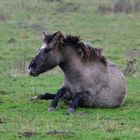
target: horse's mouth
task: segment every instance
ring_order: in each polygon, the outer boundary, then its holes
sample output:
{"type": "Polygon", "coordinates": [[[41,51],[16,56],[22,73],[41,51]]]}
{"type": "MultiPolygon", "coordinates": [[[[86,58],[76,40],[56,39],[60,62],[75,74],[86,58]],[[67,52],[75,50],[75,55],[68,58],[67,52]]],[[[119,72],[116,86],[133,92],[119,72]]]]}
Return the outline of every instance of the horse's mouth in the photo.
{"type": "Polygon", "coordinates": [[[31,69],[29,69],[29,75],[35,77],[39,76],[39,73],[36,72],[31,69]]]}
{"type": "Polygon", "coordinates": [[[39,74],[33,73],[29,73],[29,75],[35,77],[39,76],[39,74]]]}

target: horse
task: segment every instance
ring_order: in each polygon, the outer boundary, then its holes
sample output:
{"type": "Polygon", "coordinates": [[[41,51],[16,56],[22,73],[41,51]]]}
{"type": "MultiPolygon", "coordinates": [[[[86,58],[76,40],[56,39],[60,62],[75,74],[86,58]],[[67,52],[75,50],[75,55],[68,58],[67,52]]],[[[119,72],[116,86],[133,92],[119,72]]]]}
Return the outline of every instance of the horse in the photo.
{"type": "Polygon", "coordinates": [[[32,97],[33,100],[40,99],[46,99],[44,100],[52,99],[51,105],[49,106],[48,111],[54,111],[56,108],[60,99],[63,99],[69,103],[69,106],[66,113],[70,114],[74,113],[78,107],[88,107],[95,108],[93,107],[106,108],[111,108],[118,107],[123,104],[124,101],[127,94],[127,87],[125,78],[118,66],[109,61],[106,57],[102,55],[103,49],[98,48],[94,48],[92,45],[81,40],[80,37],[71,35],[65,35],[60,31],[53,34],[48,35],[44,33],[43,45],[38,52],[29,65],[29,75],[34,76],[39,76],[40,74],[52,69],[58,65],[64,73],[64,83],[62,87],[58,90],[56,94],[47,93],[40,95],[32,97]]]}

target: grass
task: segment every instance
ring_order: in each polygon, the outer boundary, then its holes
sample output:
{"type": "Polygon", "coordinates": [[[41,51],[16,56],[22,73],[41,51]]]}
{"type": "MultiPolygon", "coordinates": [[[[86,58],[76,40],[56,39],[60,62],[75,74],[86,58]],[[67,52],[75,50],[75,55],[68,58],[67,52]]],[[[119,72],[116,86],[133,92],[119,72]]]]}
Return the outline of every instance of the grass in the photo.
{"type": "Polygon", "coordinates": [[[46,0],[30,0],[26,1],[22,0],[17,0],[9,1],[1,0],[0,3],[0,79],[0,140],[7,140],[26,139],[41,140],[46,139],[53,140],[57,139],[76,140],[78,139],[85,140],[103,139],[108,140],[123,140],[140,139],[140,133],[140,74],[139,65],[140,67],[139,55],[135,56],[137,60],[138,69],[134,75],[126,78],[128,85],[128,95],[125,102],[120,108],[108,109],[88,108],[79,108],[76,114],[69,116],[65,114],[67,107],[63,102],[60,102],[56,112],[46,112],[51,101],[29,101],[30,97],[44,93],[48,91],[54,93],[61,87],[63,80],[63,74],[58,68],[37,78],[29,77],[26,73],[26,67],[42,43],[41,39],[42,31],[46,31],[51,33],[60,30],[67,34],[71,33],[76,35],[80,35],[82,39],[93,43],[94,46],[104,48],[104,54],[113,62],[119,65],[123,70],[126,65],[127,60],[132,59],[129,54],[129,50],[136,49],[138,53],[140,50],[140,27],[140,12],[124,13],[125,12],[116,13],[101,13],[97,11],[99,5],[115,1],[109,1],[87,0],[89,1],[79,0],[75,1],[65,0],[50,2],[46,0]]]}

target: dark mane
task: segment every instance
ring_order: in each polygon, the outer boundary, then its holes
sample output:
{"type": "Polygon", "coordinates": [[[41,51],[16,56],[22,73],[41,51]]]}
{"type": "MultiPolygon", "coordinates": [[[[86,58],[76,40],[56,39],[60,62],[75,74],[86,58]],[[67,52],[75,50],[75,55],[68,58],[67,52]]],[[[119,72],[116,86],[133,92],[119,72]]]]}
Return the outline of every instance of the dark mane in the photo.
{"type": "Polygon", "coordinates": [[[90,45],[87,43],[81,41],[80,37],[76,36],[68,35],[64,38],[64,41],[63,39],[64,44],[70,44],[74,46],[76,48],[74,49],[81,48],[83,51],[85,56],[84,57],[85,60],[94,60],[92,59],[96,60],[94,59],[98,60],[97,59],[101,61],[102,63],[106,65],[107,63],[106,59],[102,54],[103,49],[98,48],[94,48],[90,45]]]}
{"type": "Polygon", "coordinates": [[[75,45],[79,44],[80,40],[80,37],[78,36],[67,35],[64,39],[63,42],[66,44],[70,44],[75,45]]]}

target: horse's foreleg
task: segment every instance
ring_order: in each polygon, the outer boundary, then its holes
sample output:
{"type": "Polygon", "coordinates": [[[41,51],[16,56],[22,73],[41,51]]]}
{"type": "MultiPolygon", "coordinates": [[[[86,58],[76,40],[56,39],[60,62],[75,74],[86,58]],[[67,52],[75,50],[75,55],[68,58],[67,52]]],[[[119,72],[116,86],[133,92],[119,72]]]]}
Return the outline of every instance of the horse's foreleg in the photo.
{"type": "Polygon", "coordinates": [[[67,114],[73,114],[76,110],[80,104],[83,98],[83,93],[81,92],[79,93],[77,93],[74,98],[72,102],[69,106],[68,111],[67,109],[67,114]]]}
{"type": "Polygon", "coordinates": [[[56,95],[57,94],[46,93],[38,96],[31,97],[31,100],[41,99],[44,100],[54,99],[56,95]]]}
{"type": "Polygon", "coordinates": [[[54,98],[52,102],[51,103],[50,108],[49,106],[48,111],[54,111],[56,109],[56,105],[57,106],[59,101],[63,96],[66,92],[67,89],[64,87],[60,89],[57,91],[57,93],[54,98]]]}

